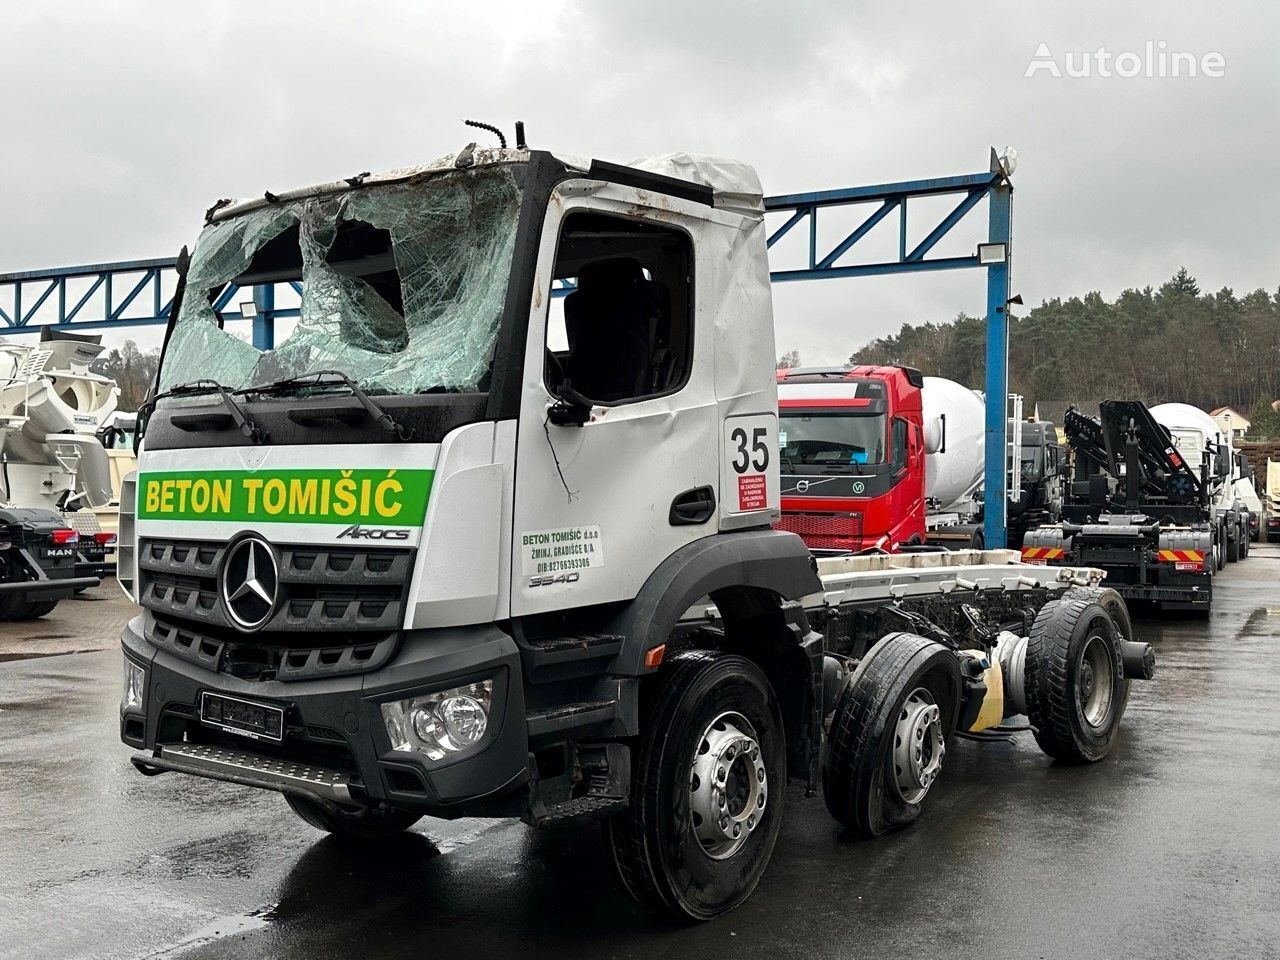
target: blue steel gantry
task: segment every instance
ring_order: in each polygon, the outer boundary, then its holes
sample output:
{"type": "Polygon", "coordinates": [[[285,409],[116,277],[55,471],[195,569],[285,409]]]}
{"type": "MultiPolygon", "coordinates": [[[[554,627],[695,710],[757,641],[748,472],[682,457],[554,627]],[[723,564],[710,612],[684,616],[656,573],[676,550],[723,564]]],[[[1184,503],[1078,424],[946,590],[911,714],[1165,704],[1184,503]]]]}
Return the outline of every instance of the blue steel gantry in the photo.
{"type": "MultiPolygon", "coordinates": [[[[984,495],[984,536],[987,547],[1003,547],[1006,542],[1007,347],[1011,226],[1012,163],[992,151],[990,169],[984,173],[767,197],[765,211],[787,217],[768,237],[769,248],[804,223],[808,231],[808,265],[770,271],[773,282],[847,278],[972,268],[987,270],[985,396],[1001,400],[986,404],[984,495]],[[965,256],[928,256],[940,242],[984,200],[988,201],[987,241],[965,256]],[[908,203],[938,196],[958,196],[956,205],[919,242],[908,242],[908,203]],[[851,262],[871,230],[896,212],[898,224],[897,257],[869,262],[851,262]],[[819,243],[819,211],[851,207],[869,208],[869,214],[841,240],[828,248],[819,243]]],[[[0,336],[36,332],[45,325],[81,330],[167,324],[177,272],[174,257],[0,274],[0,336]]],[[[214,298],[214,310],[225,320],[252,320],[252,343],[261,350],[274,346],[274,321],[298,316],[298,308],[277,306],[277,292],[291,299],[302,294],[297,281],[255,285],[244,291],[230,283],[214,298]]]]}

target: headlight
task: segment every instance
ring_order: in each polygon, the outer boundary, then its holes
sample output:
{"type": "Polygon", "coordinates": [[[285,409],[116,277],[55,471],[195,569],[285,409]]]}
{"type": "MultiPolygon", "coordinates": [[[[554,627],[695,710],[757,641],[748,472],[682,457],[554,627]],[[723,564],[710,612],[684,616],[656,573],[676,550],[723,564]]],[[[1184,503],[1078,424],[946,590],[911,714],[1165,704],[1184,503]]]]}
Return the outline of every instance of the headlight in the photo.
{"type": "Polygon", "coordinates": [[[383,703],[380,710],[394,750],[419,752],[434,760],[467,750],[480,742],[486,731],[492,699],[493,680],[485,681],[409,699],[383,703]]]}
{"type": "Polygon", "coordinates": [[[145,686],[146,672],[144,668],[137,665],[126,656],[124,661],[122,705],[124,709],[141,709],[143,705],[145,686]]]}

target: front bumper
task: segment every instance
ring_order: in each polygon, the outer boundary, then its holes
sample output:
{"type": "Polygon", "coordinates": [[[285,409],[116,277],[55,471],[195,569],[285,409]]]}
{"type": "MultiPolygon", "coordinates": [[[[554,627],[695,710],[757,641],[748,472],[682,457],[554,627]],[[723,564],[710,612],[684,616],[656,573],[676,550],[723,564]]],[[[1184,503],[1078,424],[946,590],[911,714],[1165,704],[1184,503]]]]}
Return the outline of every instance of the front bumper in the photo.
{"type": "Polygon", "coordinates": [[[516,793],[528,777],[528,737],[518,649],[512,638],[491,626],[407,632],[395,657],[382,667],[369,673],[292,681],[252,681],[209,670],[150,644],[144,636],[141,616],[128,623],[121,637],[125,655],[148,670],[142,710],[120,710],[121,739],[144,752],[135,761],[145,773],[168,769],[287,792],[316,793],[303,783],[293,785],[262,774],[263,770],[280,764],[311,767],[339,776],[353,803],[384,801],[445,816],[463,815],[468,809],[516,793]],[[495,684],[487,733],[481,743],[465,754],[434,761],[419,753],[393,750],[381,717],[380,704],[488,678],[495,684]],[[279,743],[244,738],[203,725],[198,718],[200,695],[208,691],[281,707],[285,715],[285,735],[279,743]],[[238,754],[246,757],[234,770],[227,758],[238,754]],[[221,767],[208,758],[221,749],[221,767]]]}

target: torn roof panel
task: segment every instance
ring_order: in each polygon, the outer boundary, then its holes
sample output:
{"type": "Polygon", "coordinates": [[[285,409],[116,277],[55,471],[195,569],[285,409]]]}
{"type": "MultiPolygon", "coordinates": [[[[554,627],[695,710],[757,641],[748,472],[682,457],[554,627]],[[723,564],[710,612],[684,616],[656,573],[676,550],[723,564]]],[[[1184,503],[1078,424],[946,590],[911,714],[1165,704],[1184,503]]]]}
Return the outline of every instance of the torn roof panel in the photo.
{"type": "MultiPolygon", "coordinates": [[[[217,222],[274,204],[311,198],[350,190],[357,187],[406,181],[460,169],[467,169],[507,163],[511,164],[527,162],[532,156],[529,150],[486,148],[481,149],[470,143],[459,152],[443,156],[427,163],[398,168],[378,173],[360,173],[347,178],[254,198],[220,201],[209,211],[208,222],[217,222]],[[466,158],[467,162],[459,168],[459,158],[466,158]]],[[[757,174],[751,164],[730,158],[675,152],[632,160],[627,166],[712,188],[715,207],[749,215],[763,214],[763,191],[757,174]]],[[[585,172],[591,162],[575,156],[551,154],[572,172],[585,172]]]]}

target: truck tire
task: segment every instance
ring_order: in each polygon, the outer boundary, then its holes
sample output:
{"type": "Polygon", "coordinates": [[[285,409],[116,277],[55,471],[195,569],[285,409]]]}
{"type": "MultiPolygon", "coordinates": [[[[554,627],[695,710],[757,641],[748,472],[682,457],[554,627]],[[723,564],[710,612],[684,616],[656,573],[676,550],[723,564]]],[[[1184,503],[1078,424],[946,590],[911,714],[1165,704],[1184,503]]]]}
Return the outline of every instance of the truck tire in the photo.
{"type": "Polygon", "coordinates": [[[57,605],[58,601],[46,601],[31,600],[20,594],[11,594],[6,596],[0,596],[0,621],[12,622],[17,621],[27,621],[40,618],[51,612],[57,605]]]}
{"type": "Polygon", "coordinates": [[[919,816],[924,798],[938,778],[960,707],[961,681],[957,656],[939,642],[906,632],[887,635],[863,659],[839,699],[833,715],[823,779],[824,797],[830,814],[861,838],[873,838],[911,823],[919,816]]]}
{"type": "Polygon", "coordinates": [[[286,793],[283,798],[296,815],[315,828],[345,838],[359,840],[375,840],[404,832],[421,819],[422,814],[399,809],[365,807],[352,811],[331,809],[308,797],[286,793]]]}
{"type": "MultiPolygon", "coordinates": [[[[1098,586],[1094,587],[1072,587],[1063,594],[1063,599],[1074,600],[1081,599],[1096,602],[1105,608],[1113,621],[1120,638],[1125,641],[1134,641],[1135,637],[1131,617],[1123,597],[1114,589],[1098,586]]],[[[1122,714],[1127,705],[1131,681],[1123,678],[1123,670],[1122,677],[1119,710],[1122,714]]]]}
{"type": "Polygon", "coordinates": [[[621,885],[637,901],[683,918],[706,920],[722,914],[743,902],[753,892],[771,856],[781,823],[786,782],[786,747],[780,706],[767,678],[758,666],[741,656],[689,650],[673,656],[643,694],[641,727],[628,808],[605,823],[605,835],[621,885]]]}
{"type": "Polygon", "coordinates": [[[35,606],[35,602],[19,592],[0,595],[0,621],[12,622],[28,619],[28,613],[35,606]]]}
{"type": "Polygon", "coordinates": [[[1107,755],[1114,741],[1127,699],[1117,625],[1104,605],[1090,598],[1064,598],[1047,603],[1036,617],[1029,636],[1026,656],[1025,677],[1028,717],[1040,748],[1049,756],[1069,762],[1096,762],[1107,755]]]}

